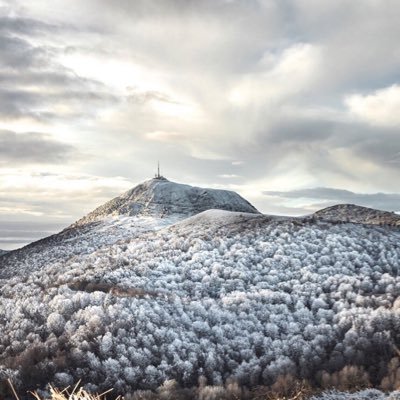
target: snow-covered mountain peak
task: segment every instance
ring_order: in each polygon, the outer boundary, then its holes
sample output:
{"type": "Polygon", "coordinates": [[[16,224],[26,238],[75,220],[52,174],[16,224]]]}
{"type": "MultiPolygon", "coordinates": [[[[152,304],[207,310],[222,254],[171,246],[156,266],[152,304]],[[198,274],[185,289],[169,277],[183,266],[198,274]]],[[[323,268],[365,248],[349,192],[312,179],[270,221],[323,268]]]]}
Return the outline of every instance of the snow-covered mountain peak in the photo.
{"type": "Polygon", "coordinates": [[[175,215],[179,215],[185,217],[191,216],[210,209],[217,209],[229,211],[252,213],[259,213],[249,202],[233,191],[203,188],[172,182],[162,177],[149,180],[142,183],[130,190],[99,207],[77,222],[78,225],[94,222],[112,216],[151,216],[159,218],[163,218],[175,215]]]}

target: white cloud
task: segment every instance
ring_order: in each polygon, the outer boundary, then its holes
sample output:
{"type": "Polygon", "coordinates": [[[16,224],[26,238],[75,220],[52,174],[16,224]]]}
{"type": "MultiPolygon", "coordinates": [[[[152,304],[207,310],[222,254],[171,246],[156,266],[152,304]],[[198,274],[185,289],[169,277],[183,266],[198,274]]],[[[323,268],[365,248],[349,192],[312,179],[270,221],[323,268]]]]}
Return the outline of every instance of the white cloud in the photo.
{"type": "Polygon", "coordinates": [[[122,177],[106,177],[84,174],[68,173],[70,174],[54,173],[37,169],[33,172],[31,168],[21,168],[17,170],[11,169],[0,169],[0,217],[4,218],[11,213],[10,208],[14,210],[11,214],[41,215],[47,218],[69,218],[71,222],[79,216],[83,215],[97,206],[131,187],[131,183],[122,177]]]}
{"type": "Polygon", "coordinates": [[[315,45],[307,43],[298,43],[285,49],[281,54],[277,55],[270,52],[265,53],[258,64],[255,72],[248,74],[233,88],[229,94],[229,99],[234,105],[243,106],[253,105],[258,106],[266,106],[276,103],[307,90],[319,73],[320,57],[320,49],[315,45]]]}
{"type": "Polygon", "coordinates": [[[241,176],[234,174],[221,174],[217,176],[224,179],[233,179],[238,178],[241,176]]]}
{"type": "Polygon", "coordinates": [[[400,126],[400,86],[396,84],[393,85],[373,92],[373,93],[364,95],[358,94],[351,95],[345,98],[345,103],[349,109],[349,112],[355,117],[361,121],[373,125],[385,127],[395,127],[400,126]]]}
{"type": "Polygon", "coordinates": [[[165,142],[173,142],[176,140],[180,141],[181,140],[185,139],[185,135],[182,134],[177,132],[159,131],[152,131],[154,132],[149,132],[145,134],[145,137],[150,140],[154,141],[165,142]]]}

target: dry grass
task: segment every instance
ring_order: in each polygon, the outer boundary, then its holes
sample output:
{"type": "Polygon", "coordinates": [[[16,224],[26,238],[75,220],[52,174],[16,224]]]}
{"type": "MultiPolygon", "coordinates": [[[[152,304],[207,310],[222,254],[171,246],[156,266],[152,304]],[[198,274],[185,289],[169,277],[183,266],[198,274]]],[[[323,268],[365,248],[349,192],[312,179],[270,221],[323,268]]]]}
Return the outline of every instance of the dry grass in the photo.
{"type": "Polygon", "coordinates": [[[312,389],[310,385],[307,381],[303,380],[299,380],[288,374],[279,376],[275,383],[269,387],[260,387],[254,391],[254,400],[306,400],[313,396],[317,391],[312,389]]]}
{"type": "MultiPolygon", "coordinates": [[[[44,398],[40,396],[37,392],[30,392],[33,397],[37,400],[106,400],[106,395],[110,393],[113,389],[107,391],[100,394],[93,394],[89,393],[81,387],[78,387],[80,383],[79,381],[72,390],[68,387],[62,390],[50,386],[50,397],[44,398]]],[[[7,380],[10,386],[13,394],[16,400],[20,400],[18,395],[11,381],[7,380]]],[[[118,396],[115,400],[123,400],[122,396],[118,396]]]]}
{"type": "MultiPolygon", "coordinates": [[[[238,386],[235,391],[231,389],[228,394],[222,387],[205,386],[201,392],[196,394],[195,398],[202,399],[214,399],[239,400],[245,398],[257,400],[307,400],[311,395],[311,391],[307,383],[303,382],[291,382],[290,389],[284,389],[282,384],[287,382],[280,381],[273,391],[259,388],[248,397],[249,393],[242,398],[243,394],[238,386]],[[214,389],[221,389],[221,394],[214,389]],[[210,393],[206,392],[208,387],[211,391],[210,393]]],[[[49,396],[43,397],[36,392],[28,392],[37,400],[106,400],[106,395],[112,392],[113,388],[101,394],[91,394],[79,386],[80,381],[71,391],[69,387],[62,390],[49,386],[49,396]]],[[[155,392],[138,393],[133,398],[142,399],[168,399],[172,400],[176,397],[171,392],[167,397],[160,392],[158,398],[155,392]]],[[[20,399],[11,381],[7,381],[16,400],[20,399]]],[[[186,396],[179,396],[175,398],[184,399],[194,398],[186,393],[186,396]]],[[[125,400],[120,395],[114,400],[125,400]]]]}

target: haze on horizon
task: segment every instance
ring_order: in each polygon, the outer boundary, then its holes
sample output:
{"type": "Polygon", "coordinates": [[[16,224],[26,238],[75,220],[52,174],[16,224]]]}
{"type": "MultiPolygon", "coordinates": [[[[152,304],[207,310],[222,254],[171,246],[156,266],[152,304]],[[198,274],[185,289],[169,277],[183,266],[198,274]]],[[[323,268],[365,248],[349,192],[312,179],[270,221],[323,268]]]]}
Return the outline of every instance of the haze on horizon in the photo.
{"type": "Polygon", "coordinates": [[[158,159],[164,173],[171,180],[195,185],[235,190],[265,213],[300,215],[337,203],[346,202],[392,211],[400,211],[400,111],[400,48],[397,42],[400,35],[400,3],[396,0],[339,0],[331,3],[314,0],[114,0],[37,0],[30,2],[0,0],[0,249],[15,248],[63,228],[104,202],[154,175],[158,159]]]}

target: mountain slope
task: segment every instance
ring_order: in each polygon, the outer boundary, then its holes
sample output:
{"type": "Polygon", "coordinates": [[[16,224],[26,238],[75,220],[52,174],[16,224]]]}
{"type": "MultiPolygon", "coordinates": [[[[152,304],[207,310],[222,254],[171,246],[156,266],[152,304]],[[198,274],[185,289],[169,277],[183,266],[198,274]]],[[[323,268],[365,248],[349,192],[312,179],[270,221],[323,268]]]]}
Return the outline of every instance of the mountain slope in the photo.
{"type": "Polygon", "coordinates": [[[400,215],[391,212],[383,211],[351,204],[340,204],[320,210],[313,214],[317,218],[333,221],[337,221],[376,225],[400,226],[400,215]]]}
{"type": "Polygon", "coordinates": [[[94,392],[113,387],[117,393],[126,393],[134,389],[154,389],[168,379],[176,379],[183,385],[195,385],[200,376],[204,376],[211,385],[233,378],[249,386],[273,382],[279,375],[287,374],[310,379],[322,370],[332,372],[354,363],[365,368],[377,382],[384,372],[375,367],[387,362],[395,353],[393,345],[400,345],[395,321],[399,319],[400,273],[400,234],[397,230],[358,224],[338,224],[298,218],[279,219],[261,215],[211,210],[155,231],[149,231],[133,238],[66,259],[62,257],[24,277],[16,275],[1,283],[0,309],[4,310],[2,329],[7,334],[0,335],[0,375],[14,378],[13,382],[29,385],[33,378],[43,384],[52,381],[63,388],[82,378],[94,392]],[[35,364],[24,367],[35,348],[35,364]]]}
{"type": "Polygon", "coordinates": [[[119,215],[130,216],[151,216],[160,218],[164,218],[173,215],[178,215],[186,217],[197,214],[208,209],[218,209],[230,211],[253,213],[259,213],[250,203],[235,192],[224,190],[200,188],[178,183],[172,182],[164,178],[156,178],[145,182],[99,207],[77,222],[77,226],[90,222],[97,221],[106,217],[119,215]]]}
{"type": "Polygon", "coordinates": [[[236,193],[232,191],[202,188],[171,182],[164,178],[156,178],[145,182],[99,207],[69,227],[59,233],[30,244],[21,249],[11,252],[1,257],[0,262],[0,278],[4,279],[16,274],[25,275],[61,258],[66,259],[79,255],[88,254],[100,248],[110,246],[116,242],[132,239],[150,231],[157,230],[209,209],[229,210],[239,212],[259,214],[257,210],[246,200],[236,193]]]}

